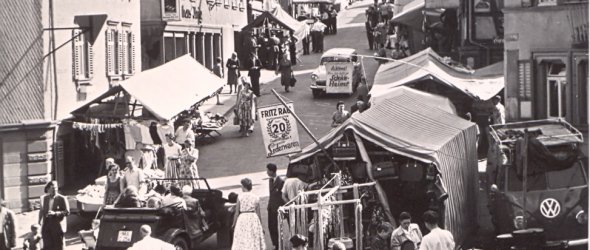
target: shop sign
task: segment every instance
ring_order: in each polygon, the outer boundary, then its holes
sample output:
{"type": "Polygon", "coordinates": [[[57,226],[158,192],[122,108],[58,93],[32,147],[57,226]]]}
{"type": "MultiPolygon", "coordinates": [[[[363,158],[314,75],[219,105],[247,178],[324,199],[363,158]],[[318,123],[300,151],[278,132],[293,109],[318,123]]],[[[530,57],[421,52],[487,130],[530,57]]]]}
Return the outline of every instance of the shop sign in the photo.
{"type": "Polygon", "coordinates": [[[162,20],[163,21],[180,21],[180,0],[161,0],[162,20]]]}
{"type": "MultiPolygon", "coordinates": [[[[267,157],[271,157],[300,152],[301,150],[297,127],[297,123],[294,117],[284,105],[280,104],[270,105],[271,106],[262,107],[258,109],[258,116],[260,120],[262,135],[267,157]]],[[[287,106],[293,111],[293,103],[287,103],[287,106]]]]}
{"type": "Polygon", "coordinates": [[[29,153],[28,156],[27,154],[28,162],[34,162],[45,161],[49,159],[49,154],[45,152],[43,153],[29,153]]]}
{"type": "Polygon", "coordinates": [[[202,16],[202,11],[196,6],[188,6],[182,5],[181,10],[182,15],[181,13],[182,18],[187,19],[191,19],[200,20],[202,16]]]}
{"type": "Polygon", "coordinates": [[[352,83],[353,77],[353,70],[354,66],[352,62],[327,62],[325,66],[326,70],[326,75],[327,79],[326,86],[326,93],[352,93],[353,91],[352,83]]]}
{"type": "Polygon", "coordinates": [[[28,176],[28,184],[30,185],[34,185],[45,184],[51,181],[51,175],[43,175],[39,176],[28,176]]]}

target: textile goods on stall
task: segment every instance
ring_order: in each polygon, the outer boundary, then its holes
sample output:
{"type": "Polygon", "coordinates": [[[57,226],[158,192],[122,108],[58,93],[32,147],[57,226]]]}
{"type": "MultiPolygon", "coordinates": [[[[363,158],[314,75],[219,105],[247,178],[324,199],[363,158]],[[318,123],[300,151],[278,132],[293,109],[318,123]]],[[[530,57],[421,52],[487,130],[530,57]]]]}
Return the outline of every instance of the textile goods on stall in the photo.
{"type": "MultiPolygon", "coordinates": [[[[475,229],[474,224],[469,222],[476,220],[477,178],[477,162],[475,142],[477,129],[475,124],[459,117],[429,105],[427,101],[420,101],[409,98],[391,98],[378,103],[362,113],[355,113],[339,127],[332,130],[326,135],[318,140],[324,148],[328,148],[340,140],[346,131],[352,131],[356,136],[374,144],[389,152],[429,164],[434,164],[441,176],[445,191],[450,196],[445,200],[444,223],[445,228],[451,231],[458,242],[462,242],[475,229]]],[[[321,150],[315,143],[303,149],[299,154],[290,155],[290,165],[311,157],[321,150]]]]}
{"type": "Polygon", "coordinates": [[[115,123],[103,124],[93,123],[73,122],[72,124],[72,128],[75,129],[85,131],[93,131],[101,133],[104,133],[107,129],[111,129],[122,128],[124,124],[120,123],[115,123]]]}

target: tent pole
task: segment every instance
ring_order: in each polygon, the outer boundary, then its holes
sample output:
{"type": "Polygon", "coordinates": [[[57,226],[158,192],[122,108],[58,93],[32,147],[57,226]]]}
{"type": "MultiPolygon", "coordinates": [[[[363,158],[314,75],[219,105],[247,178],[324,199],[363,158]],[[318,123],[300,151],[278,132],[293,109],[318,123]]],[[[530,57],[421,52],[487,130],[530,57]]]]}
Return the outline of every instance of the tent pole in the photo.
{"type": "Polygon", "coordinates": [[[339,165],[335,162],[331,156],[323,146],[312,133],[309,129],[297,115],[289,108],[285,102],[278,94],[274,89],[270,89],[275,96],[281,103],[282,105],[286,107],[290,114],[292,114],[296,120],[304,129],[307,133],[320,148],[328,157],[327,157],[331,162],[333,164],[339,169],[341,169],[339,165]]]}

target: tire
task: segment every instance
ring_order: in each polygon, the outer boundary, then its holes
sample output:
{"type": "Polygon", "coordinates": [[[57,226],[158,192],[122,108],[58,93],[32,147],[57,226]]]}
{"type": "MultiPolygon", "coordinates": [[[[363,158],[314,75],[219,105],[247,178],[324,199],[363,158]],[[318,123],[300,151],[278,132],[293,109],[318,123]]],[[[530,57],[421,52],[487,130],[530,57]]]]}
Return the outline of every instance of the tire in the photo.
{"type": "Polygon", "coordinates": [[[170,243],[174,245],[176,250],[189,250],[189,244],[185,238],[181,236],[178,236],[174,238],[170,243]]]}
{"type": "Polygon", "coordinates": [[[317,98],[321,96],[322,92],[321,90],[316,89],[312,89],[312,94],[314,98],[317,98]]]}

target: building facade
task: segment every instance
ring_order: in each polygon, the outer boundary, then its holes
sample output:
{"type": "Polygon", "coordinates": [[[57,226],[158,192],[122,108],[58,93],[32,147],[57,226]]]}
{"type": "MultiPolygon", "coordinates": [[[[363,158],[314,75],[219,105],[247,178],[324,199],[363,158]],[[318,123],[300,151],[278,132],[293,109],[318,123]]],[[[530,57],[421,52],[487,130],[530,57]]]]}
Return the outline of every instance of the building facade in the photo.
{"type": "Polygon", "coordinates": [[[0,33],[9,35],[0,37],[0,94],[0,176],[4,180],[0,185],[0,196],[6,200],[10,208],[19,211],[25,211],[39,206],[38,197],[43,194],[44,183],[56,178],[62,186],[69,179],[76,179],[64,168],[63,155],[68,152],[61,139],[69,133],[66,119],[74,108],[100,94],[118,82],[132,76],[136,71],[141,70],[141,60],[138,53],[140,44],[140,1],[104,0],[36,0],[32,1],[0,1],[0,12],[8,25],[0,25],[0,33]]]}
{"type": "Polygon", "coordinates": [[[504,34],[505,58],[504,64],[506,81],[505,97],[506,117],[508,121],[553,118],[563,118],[581,130],[587,131],[588,121],[588,1],[548,1],[518,1],[514,2],[508,1],[503,9],[505,22],[504,34]]]}
{"type": "Polygon", "coordinates": [[[235,38],[240,29],[247,24],[247,0],[143,0],[141,8],[142,38],[141,36],[143,69],[148,69],[156,67],[188,53],[206,67],[212,70],[216,58],[221,58],[224,62],[235,49],[235,38]]]}

